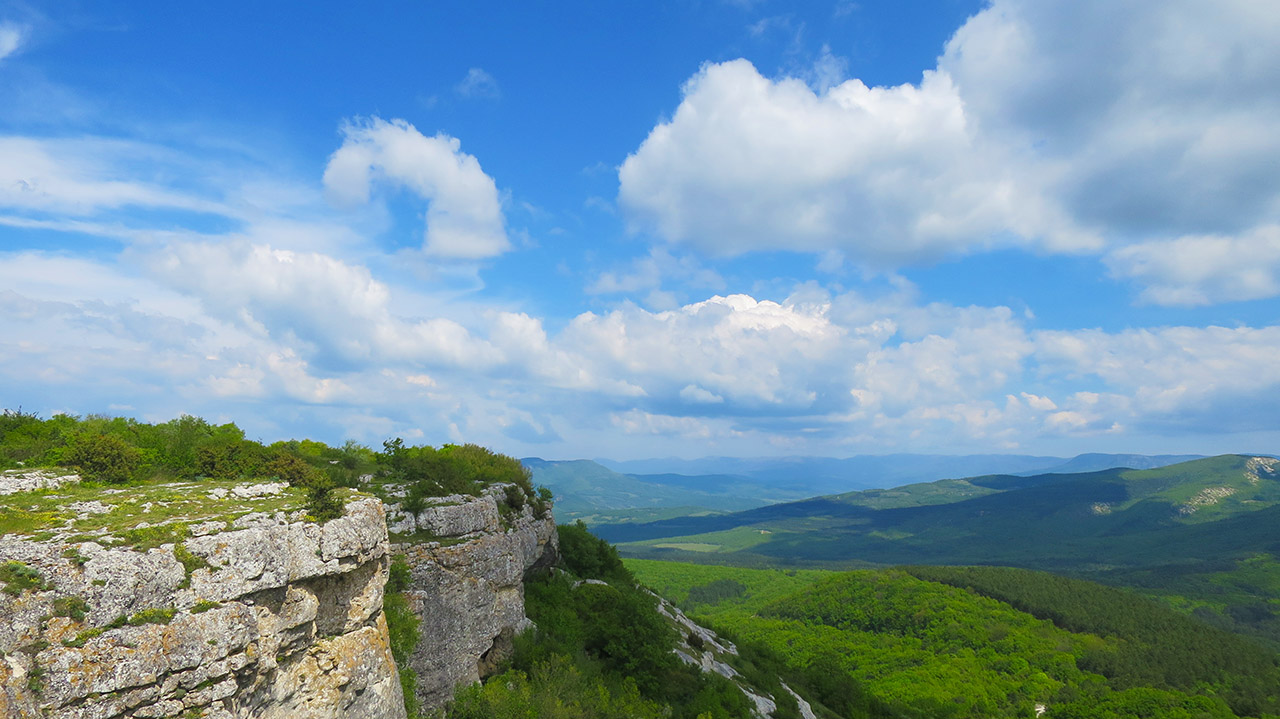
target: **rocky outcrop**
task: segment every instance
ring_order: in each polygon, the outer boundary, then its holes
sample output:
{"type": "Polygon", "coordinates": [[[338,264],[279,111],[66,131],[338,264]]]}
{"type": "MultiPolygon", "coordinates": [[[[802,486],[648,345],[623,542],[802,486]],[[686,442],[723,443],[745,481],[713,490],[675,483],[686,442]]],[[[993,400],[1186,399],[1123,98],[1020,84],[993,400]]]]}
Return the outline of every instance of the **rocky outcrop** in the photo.
{"type": "Polygon", "coordinates": [[[6,495],[18,492],[29,491],[41,489],[54,489],[65,484],[76,483],[80,481],[79,475],[67,471],[52,469],[33,469],[31,470],[11,470],[0,472],[0,495],[6,495]]]}
{"type": "MultiPolygon", "coordinates": [[[[734,644],[688,618],[683,612],[668,601],[651,592],[658,601],[658,610],[674,628],[680,638],[674,652],[682,662],[697,667],[704,673],[717,674],[734,683],[747,699],[753,703],[753,719],[767,719],[774,714],[777,708],[776,697],[764,690],[754,686],[727,661],[738,656],[738,649],[734,644]]],[[[794,699],[802,719],[816,719],[816,715],[808,702],[785,683],[779,685],[794,699]]]]}
{"type": "Polygon", "coordinates": [[[250,514],[236,518],[229,526],[214,521],[183,541],[144,550],[34,537],[0,537],[0,564],[11,578],[0,600],[0,716],[14,718],[110,719],[114,717],[184,717],[282,719],[401,719],[406,716],[381,604],[390,554],[383,505],[375,498],[350,501],[343,516],[322,525],[304,520],[301,511],[250,514]]]}
{"type": "Polygon", "coordinates": [[[554,563],[557,549],[555,524],[549,513],[539,517],[521,494],[516,497],[520,508],[511,507],[511,485],[494,485],[479,497],[454,496],[440,499],[415,516],[406,516],[397,504],[387,507],[393,531],[418,533],[414,541],[393,544],[393,551],[404,555],[411,572],[410,588],[404,593],[412,610],[420,619],[420,638],[407,664],[417,674],[417,695],[425,709],[440,707],[450,699],[456,687],[471,683],[493,672],[510,654],[512,638],[529,624],[524,612],[523,579],[527,571],[554,563]]]}

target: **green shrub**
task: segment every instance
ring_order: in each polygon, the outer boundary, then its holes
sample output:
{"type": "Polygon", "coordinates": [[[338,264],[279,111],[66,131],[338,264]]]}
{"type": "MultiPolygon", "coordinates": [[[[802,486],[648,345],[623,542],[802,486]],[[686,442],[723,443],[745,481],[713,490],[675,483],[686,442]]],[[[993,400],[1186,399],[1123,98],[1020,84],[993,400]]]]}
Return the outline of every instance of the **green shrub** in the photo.
{"type": "Polygon", "coordinates": [[[27,590],[41,590],[46,588],[43,579],[38,570],[19,561],[8,561],[0,565],[0,582],[4,583],[3,591],[12,596],[17,596],[27,590]]]}
{"type": "Polygon", "coordinates": [[[221,479],[235,479],[262,474],[265,461],[265,451],[258,443],[232,437],[211,440],[196,447],[195,454],[195,475],[221,479]]]}
{"type": "Polygon", "coordinates": [[[183,521],[164,524],[120,530],[116,534],[127,544],[139,550],[144,550],[158,547],[165,544],[178,544],[189,535],[188,526],[183,521]]]}
{"type": "Polygon", "coordinates": [[[581,578],[599,579],[609,581],[617,581],[627,585],[634,584],[634,578],[624,566],[615,547],[608,542],[597,537],[591,533],[580,519],[574,525],[561,525],[557,527],[561,558],[561,564],[565,569],[581,578]]]}
{"type": "Polygon", "coordinates": [[[88,608],[86,601],[82,598],[77,596],[69,596],[55,599],[53,604],[55,616],[70,618],[78,622],[83,621],[86,615],[88,608]]]}
{"type": "Polygon", "coordinates": [[[308,487],[318,482],[322,475],[304,459],[296,454],[281,449],[276,451],[264,465],[262,470],[263,474],[286,482],[291,486],[308,487]]]}
{"type": "Polygon", "coordinates": [[[78,648],[83,647],[88,640],[102,634],[106,630],[103,628],[95,627],[80,632],[72,639],[62,641],[63,646],[74,648],[78,648]]]}
{"type": "Polygon", "coordinates": [[[141,456],[139,450],[115,435],[105,434],[84,433],[77,436],[67,450],[63,458],[64,463],[77,469],[85,479],[114,483],[122,483],[131,479],[139,467],[141,456]]]}
{"type": "Polygon", "coordinates": [[[506,506],[515,512],[519,512],[525,506],[526,498],[524,491],[519,486],[510,484],[504,487],[504,497],[506,506]]]}
{"type": "Polygon", "coordinates": [[[555,655],[533,667],[529,673],[513,670],[497,676],[482,685],[473,685],[459,691],[448,713],[449,719],[489,719],[495,717],[537,717],[541,719],[656,719],[668,717],[668,711],[660,705],[642,697],[634,682],[625,679],[604,677],[582,669],[565,656],[555,655]]]}
{"type": "Polygon", "coordinates": [[[306,507],[308,515],[317,522],[322,523],[343,516],[345,505],[334,493],[334,487],[325,476],[313,481],[307,490],[307,496],[306,507]]]}

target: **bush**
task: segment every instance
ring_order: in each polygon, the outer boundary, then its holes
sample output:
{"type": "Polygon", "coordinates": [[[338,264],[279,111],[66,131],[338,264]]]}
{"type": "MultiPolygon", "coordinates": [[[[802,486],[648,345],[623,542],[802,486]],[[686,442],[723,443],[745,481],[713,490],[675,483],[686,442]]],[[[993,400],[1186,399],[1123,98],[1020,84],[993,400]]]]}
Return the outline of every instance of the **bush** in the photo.
{"type": "Polygon", "coordinates": [[[557,527],[561,558],[561,564],[565,569],[581,578],[598,579],[630,585],[635,583],[634,578],[624,566],[618,553],[614,546],[590,533],[585,524],[580,520],[572,525],[561,525],[557,527]]]}
{"type": "Polygon", "coordinates": [[[263,467],[263,474],[287,482],[290,486],[309,487],[321,481],[321,474],[303,458],[286,450],[280,449],[273,454],[263,467]]]}
{"type": "Polygon", "coordinates": [[[10,561],[0,564],[0,583],[4,584],[3,591],[12,596],[17,596],[26,590],[42,590],[46,588],[43,579],[38,570],[19,561],[10,561]]]}
{"type": "Polygon", "coordinates": [[[64,456],[64,463],[79,470],[83,477],[90,480],[114,483],[122,483],[130,480],[140,464],[141,456],[140,451],[115,435],[86,433],[77,436],[64,456]]]}
{"type": "Polygon", "coordinates": [[[307,498],[306,507],[308,515],[318,522],[323,523],[342,516],[344,512],[344,503],[333,494],[334,486],[325,478],[320,478],[313,481],[307,490],[307,498]]]}

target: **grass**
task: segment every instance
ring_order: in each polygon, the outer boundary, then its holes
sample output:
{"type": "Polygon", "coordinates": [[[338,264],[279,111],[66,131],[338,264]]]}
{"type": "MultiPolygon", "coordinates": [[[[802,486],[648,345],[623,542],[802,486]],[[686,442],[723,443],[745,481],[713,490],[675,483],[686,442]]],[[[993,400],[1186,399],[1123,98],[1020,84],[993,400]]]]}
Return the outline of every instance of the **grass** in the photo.
{"type": "Polygon", "coordinates": [[[674,549],[686,551],[700,552],[707,553],[719,551],[723,545],[705,543],[681,542],[665,543],[651,545],[656,548],[663,549],[674,549]]]}
{"type": "Polygon", "coordinates": [[[709,584],[718,580],[731,580],[744,586],[745,590],[741,595],[723,600],[712,607],[700,605],[695,609],[701,613],[749,615],[771,602],[832,576],[834,572],[818,570],[753,569],[714,565],[703,565],[655,560],[623,558],[624,564],[635,576],[639,582],[679,605],[684,605],[688,600],[690,588],[709,584]]]}
{"type": "Polygon", "coordinates": [[[672,537],[619,546],[626,549],[635,546],[647,546],[659,549],[670,549],[703,553],[740,551],[762,544],[773,538],[773,531],[749,526],[744,526],[724,531],[708,533],[694,536],[672,537]]]}
{"type": "MultiPolygon", "coordinates": [[[[252,513],[290,513],[306,509],[306,489],[289,487],[277,495],[243,498],[230,495],[220,500],[209,495],[214,490],[261,483],[267,480],[202,480],[193,482],[154,481],[117,485],[86,483],[0,496],[0,534],[66,541],[95,541],[106,545],[127,546],[142,550],[166,544],[177,544],[190,535],[191,527],[208,522],[219,522],[228,528],[236,519],[252,513]],[[105,512],[89,512],[90,502],[96,502],[108,508],[105,512]]],[[[358,494],[348,490],[339,490],[334,494],[344,502],[358,494]]],[[[68,556],[79,564],[81,558],[68,556]]],[[[188,574],[196,567],[188,567],[188,574]]]]}

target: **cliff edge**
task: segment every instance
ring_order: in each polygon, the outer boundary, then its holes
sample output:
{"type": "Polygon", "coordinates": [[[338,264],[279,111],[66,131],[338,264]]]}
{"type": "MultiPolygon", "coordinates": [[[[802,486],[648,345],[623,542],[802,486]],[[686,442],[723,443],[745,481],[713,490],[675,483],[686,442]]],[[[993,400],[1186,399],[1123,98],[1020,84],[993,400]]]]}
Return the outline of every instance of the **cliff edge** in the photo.
{"type": "Polygon", "coordinates": [[[388,504],[387,511],[393,540],[392,551],[403,556],[410,572],[409,588],[404,592],[411,609],[420,620],[419,639],[406,664],[416,675],[416,696],[424,709],[440,708],[452,698],[455,689],[490,675],[511,655],[513,637],[530,624],[525,615],[523,578],[529,571],[554,564],[557,557],[557,536],[554,519],[544,508],[540,513],[514,484],[498,484],[487,487],[479,497],[456,495],[434,499],[418,514],[406,514],[399,504],[388,504]]]}
{"type": "Polygon", "coordinates": [[[78,719],[187,716],[214,719],[404,719],[405,711],[381,606],[390,555],[383,503],[375,498],[347,494],[344,515],[321,525],[305,519],[299,491],[279,484],[173,483],[131,490],[92,490],[93,499],[79,496],[75,484],[6,496],[10,508],[0,547],[0,717],[78,719]]]}

